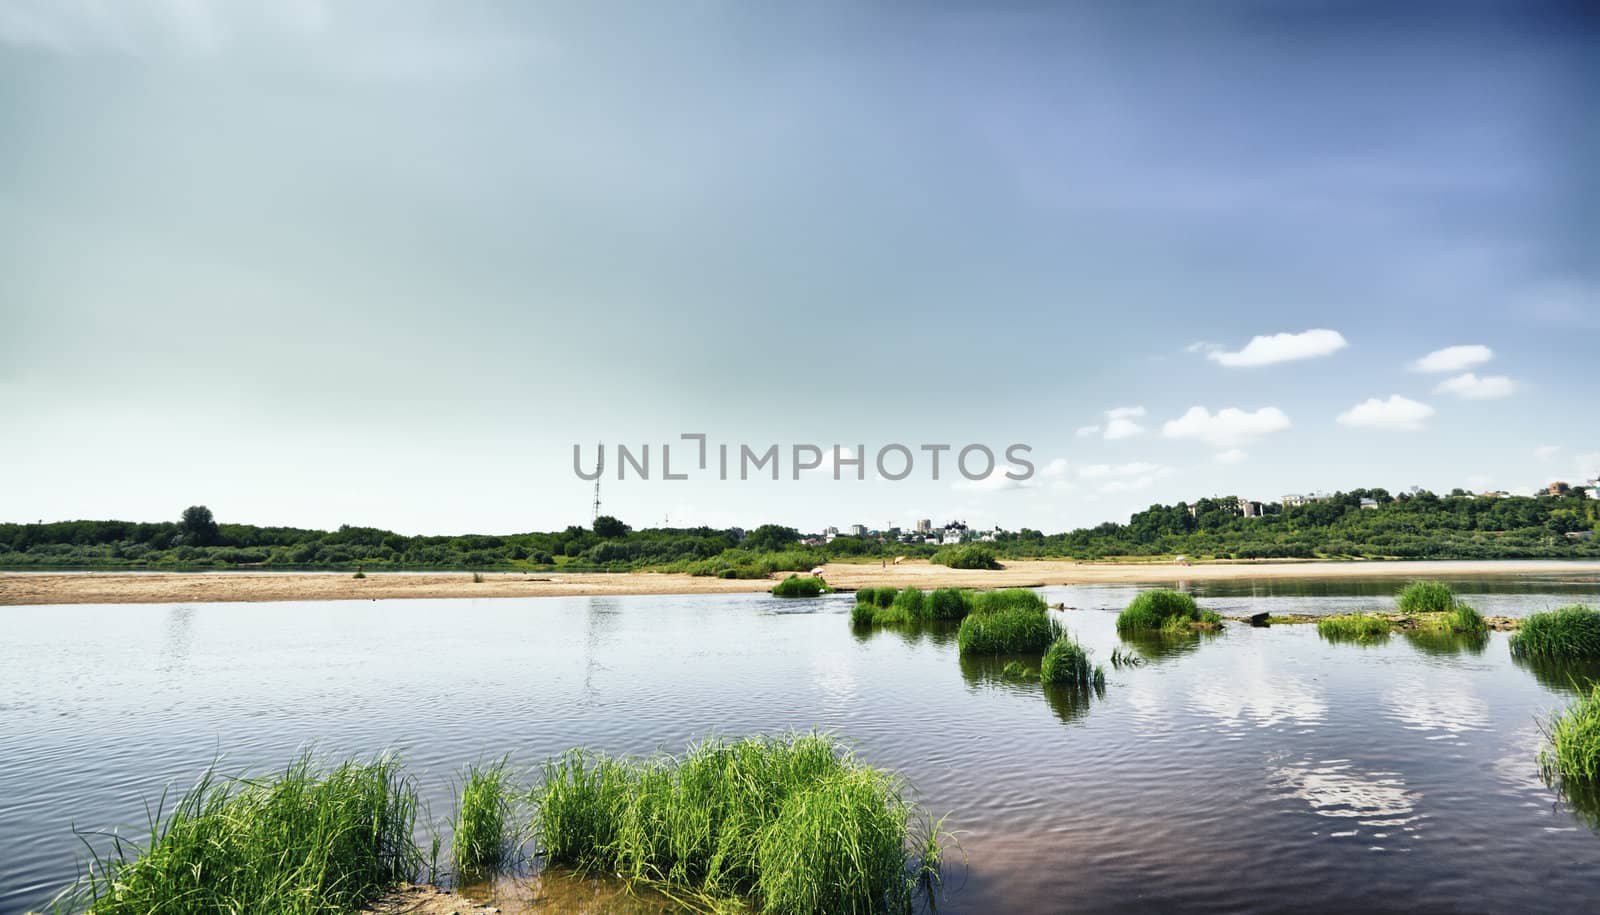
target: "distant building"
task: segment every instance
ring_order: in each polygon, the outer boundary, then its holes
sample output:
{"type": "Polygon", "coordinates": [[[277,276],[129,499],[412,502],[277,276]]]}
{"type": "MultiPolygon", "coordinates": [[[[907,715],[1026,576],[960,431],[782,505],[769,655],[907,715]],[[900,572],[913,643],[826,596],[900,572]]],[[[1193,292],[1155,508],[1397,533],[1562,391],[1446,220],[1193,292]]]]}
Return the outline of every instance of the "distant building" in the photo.
{"type": "Polygon", "coordinates": [[[1572,540],[1578,541],[1592,539],[1594,532],[1591,530],[1585,530],[1565,533],[1565,537],[1572,540]]]}
{"type": "Polygon", "coordinates": [[[1508,491],[1485,491],[1478,494],[1478,498],[1485,499],[1491,499],[1504,498],[1509,496],[1508,491]]]}
{"type": "Polygon", "coordinates": [[[943,531],[943,534],[940,542],[944,545],[960,544],[964,531],[948,528],[943,531]]]}
{"type": "Polygon", "coordinates": [[[839,531],[837,527],[830,526],[824,529],[823,534],[825,542],[830,542],[839,536],[839,531]]]}
{"type": "Polygon", "coordinates": [[[930,533],[932,530],[932,524],[931,519],[919,519],[916,523],[916,531],[919,533],[930,533]]]}
{"type": "Polygon", "coordinates": [[[1551,496],[1559,496],[1566,495],[1571,489],[1570,485],[1564,481],[1555,481],[1548,484],[1546,488],[1546,493],[1551,496]]]}
{"type": "Polygon", "coordinates": [[[851,537],[863,537],[867,535],[868,531],[865,525],[859,524],[852,524],[849,529],[851,537]]]}
{"type": "Polygon", "coordinates": [[[1360,501],[1360,509],[1370,509],[1374,510],[1380,507],[1377,500],[1370,498],[1362,498],[1360,501]]]}
{"type": "Polygon", "coordinates": [[[1289,494],[1282,497],[1282,504],[1287,508],[1301,507],[1315,501],[1313,496],[1305,494],[1289,494]]]}

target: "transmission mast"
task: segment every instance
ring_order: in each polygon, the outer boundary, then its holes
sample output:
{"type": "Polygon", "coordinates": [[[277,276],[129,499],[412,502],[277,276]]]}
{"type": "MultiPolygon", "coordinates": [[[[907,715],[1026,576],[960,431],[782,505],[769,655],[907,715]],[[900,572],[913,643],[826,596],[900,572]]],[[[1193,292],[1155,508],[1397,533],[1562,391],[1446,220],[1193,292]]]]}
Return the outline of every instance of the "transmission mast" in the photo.
{"type": "Polygon", "coordinates": [[[592,525],[598,518],[601,510],[600,481],[601,474],[599,471],[603,470],[603,443],[599,444],[599,454],[594,488],[592,525]]]}

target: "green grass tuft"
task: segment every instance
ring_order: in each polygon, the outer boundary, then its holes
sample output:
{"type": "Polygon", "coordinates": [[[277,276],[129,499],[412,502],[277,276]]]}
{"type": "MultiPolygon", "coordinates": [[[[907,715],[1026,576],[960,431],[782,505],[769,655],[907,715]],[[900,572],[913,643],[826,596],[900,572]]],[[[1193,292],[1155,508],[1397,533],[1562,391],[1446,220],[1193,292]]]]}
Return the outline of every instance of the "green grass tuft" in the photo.
{"type": "Polygon", "coordinates": [[[795,574],[791,574],[771,589],[773,595],[779,597],[815,597],[830,592],[823,579],[811,576],[803,577],[795,574]]]}
{"type": "Polygon", "coordinates": [[[396,760],[383,756],[371,762],[347,762],[325,772],[304,755],[275,778],[224,778],[209,770],[166,814],[159,808],[151,814],[149,838],[141,845],[118,836],[107,850],[94,850],[81,881],[56,901],[61,909],[108,915],[177,915],[260,912],[306,915],[352,911],[419,871],[423,861],[412,837],[418,795],[396,760]]]}
{"type": "Polygon", "coordinates": [[[958,620],[964,618],[970,611],[974,599],[972,592],[956,588],[942,588],[932,592],[926,606],[928,618],[942,620],[958,620]]]}
{"type": "Polygon", "coordinates": [[[895,615],[903,614],[907,620],[920,620],[926,618],[925,603],[925,595],[921,590],[914,587],[909,587],[900,591],[895,597],[890,609],[895,615]]]}
{"type": "Polygon", "coordinates": [[[1583,605],[1572,605],[1558,610],[1533,614],[1526,619],[1510,641],[1510,650],[1514,655],[1548,658],[1580,659],[1600,658],[1600,613],[1583,605]]]}
{"type": "Polygon", "coordinates": [[[1409,615],[1446,612],[1455,606],[1455,596],[1449,586],[1441,582],[1418,580],[1408,584],[1397,594],[1397,604],[1400,611],[1409,615]]]}
{"type": "Polygon", "coordinates": [[[859,602],[852,607],[851,618],[852,625],[860,627],[875,625],[877,608],[870,602],[865,603],[859,602]]]}
{"type": "Polygon", "coordinates": [[[1391,625],[1388,619],[1374,614],[1344,614],[1323,617],[1317,621],[1318,634],[1329,641],[1352,641],[1366,643],[1387,640],[1391,630],[1391,625]]]}
{"type": "Polygon", "coordinates": [[[1540,763],[1547,777],[1559,776],[1564,785],[1590,788],[1600,785],[1600,684],[1587,695],[1582,696],[1567,708],[1552,717],[1547,728],[1549,746],[1540,752],[1540,763]]]}
{"type": "Polygon", "coordinates": [[[1011,588],[989,591],[971,592],[970,612],[976,614],[999,613],[1014,610],[1027,610],[1042,613],[1047,610],[1047,604],[1037,592],[1026,588],[1011,588]]]}
{"type": "Polygon", "coordinates": [[[1125,651],[1119,646],[1113,649],[1110,659],[1113,667],[1119,669],[1123,667],[1140,667],[1146,662],[1137,652],[1130,650],[1125,651]]]}
{"type": "Polygon", "coordinates": [[[514,790],[505,760],[491,764],[470,766],[465,773],[453,829],[452,859],[457,880],[474,879],[496,875],[512,861],[517,844],[518,833],[515,823],[514,790]]]}
{"type": "Polygon", "coordinates": [[[1047,684],[1068,685],[1090,687],[1094,677],[1094,670],[1089,661],[1087,651],[1069,636],[1063,635],[1052,643],[1044,654],[1040,668],[1040,680],[1047,684]]]}
{"type": "Polygon", "coordinates": [[[1060,634],[1060,627],[1045,610],[1017,609],[971,614],[962,620],[957,636],[960,654],[1004,655],[1037,653],[1046,650],[1060,634]]]}
{"type": "Polygon", "coordinates": [[[936,878],[941,850],[937,826],[919,833],[922,813],[904,798],[904,785],[893,774],[857,763],[839,743],[814,734],[707,741],[692,747],[682,758],[623,759],[574,751],[546,765],[544,783],[534,791],[541,842],[550,863],[620,875],[624,879],[688,890],[710,904],[747,897],[771,913],[907,911],[936,878]]]}
{"type": "Polygon", "coordinates": [[[1117,617],[1116,626],[1119,633],[1147,630],[1182,628],[1188,623],[1200,621],[1200,611],[1191,595],[1171,590],[1159,589],[1141,592],[1117,617]]]}

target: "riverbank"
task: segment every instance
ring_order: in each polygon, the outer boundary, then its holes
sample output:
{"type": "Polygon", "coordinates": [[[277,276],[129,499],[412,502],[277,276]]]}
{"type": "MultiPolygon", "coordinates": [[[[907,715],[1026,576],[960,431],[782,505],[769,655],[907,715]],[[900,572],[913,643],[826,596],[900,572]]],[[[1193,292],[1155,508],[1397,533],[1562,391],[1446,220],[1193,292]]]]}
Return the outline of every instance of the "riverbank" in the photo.
{"type": "MultiPolygon", "coordinates": [[[[359,580],[348,573],[182,572],[0,572],[0,605],[297,601],[390,599],[758,593],[769,590],[777,579],[735,580],[656,572],[543,574],[485,572],[476,581],[473,573],[369,573],[359,580]]],[[[994,571],[957,570],[917,560],[886,567],[876,564],[832,563],[824,567],[823,576],[833,587],[851,590],[863,587],[982,588],[1107,583],[1179,584],[1198,581],[1372,576],[1402,579],[1548,573],[1600,573],[1600,562],[1535,560],[1469,561],[1232,562],[1185,565],[1169,562],[1129,563],[1081,563],[1068,560],[1015,560],[994,571]]]]}

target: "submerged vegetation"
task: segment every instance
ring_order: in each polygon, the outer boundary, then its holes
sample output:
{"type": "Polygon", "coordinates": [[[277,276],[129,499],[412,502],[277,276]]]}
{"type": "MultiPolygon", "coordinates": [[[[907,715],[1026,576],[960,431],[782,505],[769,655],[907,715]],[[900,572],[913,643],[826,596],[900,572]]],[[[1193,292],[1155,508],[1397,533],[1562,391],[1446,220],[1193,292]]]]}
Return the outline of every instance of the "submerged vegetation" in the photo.
{"type": "Polygon", "coordinates": [[[108,848],[93,849],[82,880],[59,900],[61,909],[106,915],[189,915],[264,912],[304,915],[353,911],[419,870],[423,859],[412,838],[418,795],[393,758],[346,763],[325,771],[303,755],[276,778],[225,778],[210,770],[168,812],[159,807],[151,814],[148,838],[142,843],[114,836],[108,848]]]}
{"type": "Polygon", "coordinates": [[[574,751],[546,765],[543,784],[534,791],[541,841],[550,862],[694,892],[709,901],[750,896],[766,913],[900,912],[937,885],[941,852],[940,829],[904,798],[904,785],[895,775],[857,763],[839,743],[814,734],[779,738],[756,737],[733,742],[711,740],[692,747],[682,758],[631,759],[574,751]]]}
{"type": "Polygon", "coordinates": [[[1559,659],[1587,659],[1600,658],[1600,612],[1582,605],[1572,605],[1553,611],[1533,614],[1525,620],[1519,630],[1509,641],[1512,655],[1559,659]]]}
{"type": "Polygon", "coordinates": [[[813,576],[803,577],[792,574],[772,588],[771,594],[780,597],[813,597],[828,593],[830,590],[822,579],[813,576]]]}

